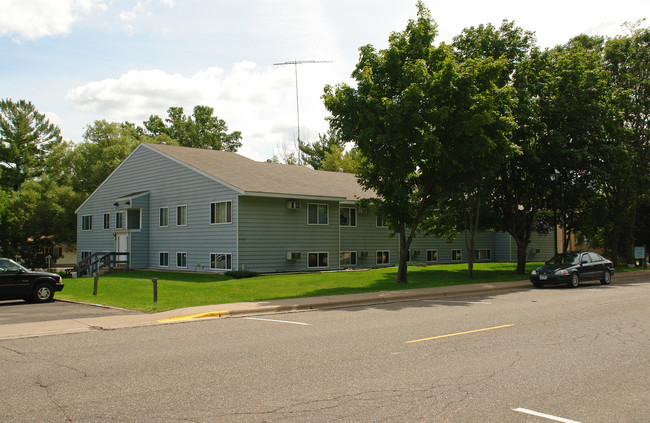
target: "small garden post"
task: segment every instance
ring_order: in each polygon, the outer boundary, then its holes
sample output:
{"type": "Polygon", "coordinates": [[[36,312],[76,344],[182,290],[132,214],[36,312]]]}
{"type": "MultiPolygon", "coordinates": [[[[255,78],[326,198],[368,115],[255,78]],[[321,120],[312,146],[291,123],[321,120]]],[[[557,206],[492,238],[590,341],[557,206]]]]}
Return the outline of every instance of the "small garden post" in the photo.
{"type": "Polygon", "coordinates": [[[153,301],[154,303],[157,302],[157,285],[158,279],[156,278],[152,278],[153,288],[153,301]]]}

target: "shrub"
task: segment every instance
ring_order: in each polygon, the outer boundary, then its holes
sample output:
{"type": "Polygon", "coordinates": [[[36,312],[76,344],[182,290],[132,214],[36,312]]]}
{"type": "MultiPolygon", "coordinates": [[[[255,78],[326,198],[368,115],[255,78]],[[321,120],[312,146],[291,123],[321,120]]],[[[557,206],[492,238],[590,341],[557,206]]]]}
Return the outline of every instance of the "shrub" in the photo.
{"type": "Polygon", "coordinates": [[[235,270],[233,271],[229,271],[225,272],[225,275],[231,277],[238,279],[254,277],[259,275],[259,273],[253,271],[245,270],[235,270]]]}

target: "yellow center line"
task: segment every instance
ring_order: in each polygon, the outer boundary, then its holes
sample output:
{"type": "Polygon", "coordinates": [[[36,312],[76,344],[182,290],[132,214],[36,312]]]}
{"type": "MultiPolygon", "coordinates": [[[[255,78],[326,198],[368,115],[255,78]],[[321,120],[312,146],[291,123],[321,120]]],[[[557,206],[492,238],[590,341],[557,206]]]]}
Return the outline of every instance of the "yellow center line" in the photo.
{"type": "Polygon", "coordinates": [[[514,324],[505,325],[493,327],[474,330],[467,331],[456,333],[443,335],[415,340],[405,342],[406,344],[438,339],[450,337],[467,334],[485,331],[503,328],[514,326],[514,324]]]}

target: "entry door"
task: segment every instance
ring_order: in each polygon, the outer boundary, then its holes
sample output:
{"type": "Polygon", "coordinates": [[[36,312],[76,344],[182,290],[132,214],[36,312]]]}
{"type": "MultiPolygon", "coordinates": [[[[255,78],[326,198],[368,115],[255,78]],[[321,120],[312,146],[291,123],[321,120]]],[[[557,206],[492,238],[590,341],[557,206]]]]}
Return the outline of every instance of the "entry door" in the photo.
{"type": "MultiPolygon", "coordinates": [[[[128,253],[128,233],[117,233],[115,240],[115,252],[120,253],[128,253]]],[[[126,255],[118,255],[116,260],[122,261],[126,261],[127,259],[126,255]]]]}

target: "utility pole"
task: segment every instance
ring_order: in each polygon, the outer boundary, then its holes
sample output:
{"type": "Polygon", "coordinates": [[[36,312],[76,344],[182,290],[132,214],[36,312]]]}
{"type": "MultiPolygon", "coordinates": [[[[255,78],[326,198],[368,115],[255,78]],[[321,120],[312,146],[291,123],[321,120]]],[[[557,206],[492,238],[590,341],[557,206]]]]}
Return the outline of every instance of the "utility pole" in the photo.
{"type": "Polygon", "coordinates": [[[295,61],[290,61],[278,63],[274,63],[274,66],[294,65],[295,75],[296,99],[297,121],[297,153],[298,165],[301,165],[300,141],[300,121],[299,106],[298,83],[298,65],[301,64],[326,63],[331,63],[331,61],[302,60],[293,60],[295,61]]]}

